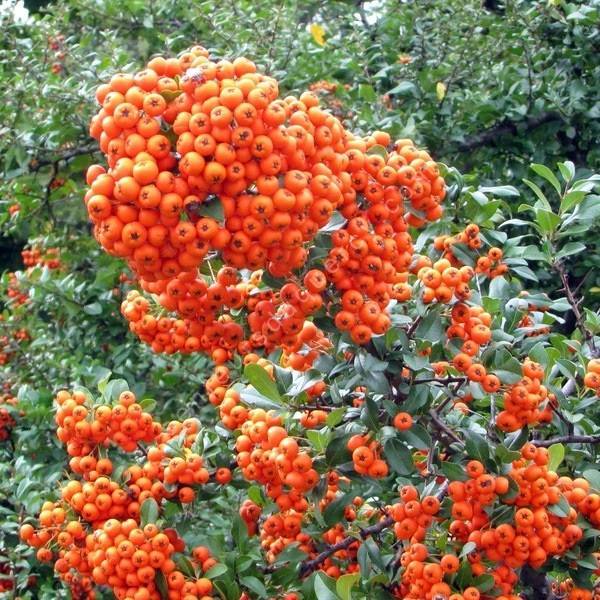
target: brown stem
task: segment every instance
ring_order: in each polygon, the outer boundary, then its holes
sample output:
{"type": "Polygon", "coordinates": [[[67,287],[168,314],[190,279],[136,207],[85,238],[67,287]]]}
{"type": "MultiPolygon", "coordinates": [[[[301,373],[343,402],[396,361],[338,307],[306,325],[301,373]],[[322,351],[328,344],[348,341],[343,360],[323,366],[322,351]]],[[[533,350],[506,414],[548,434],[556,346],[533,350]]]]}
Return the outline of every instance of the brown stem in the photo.
{"type": "Polygon", "coordinates": [[[437,378],[417,379],[412,382],[414,385],[428,383],[439,383],[443,385],[446,385],[450,383],[465,383],[467,379],[466,377],[456,376],[450,376],[443,378],[437,378]]]}
{"type": "Polygon", "coordinates": [[[416,318],[406,332],[409,339],[411,338],[423,318],[422,316],[417,316],[416,318]]]}
{"type": "Polygon", "coordinates": [[[431,409],[429,412],[429,416],[437,428],[444,433],[455,442],[460,445],[464,447],[464,443],[458,435],[453,431],[440,419],[438,414],[435,410],[431,409]]]}
{"type": "Polygon", "coordinates": [[[573,435],[574,431],[574,424],[566,418],[560,409],[556,406],[551,406],[552,410],[557,416],[565,425],[567,428],[568,435],[573,435]]]}
{"type": "Polygon", "coordinates": [[[33,171],[37,171],[44,166],[53,165],[61,161],[67,161],[81,155],[92,154],[97,151],[97,146],[93,145],[85,146],[68,150],[51,158],[32,159],[29,164],[30,170],[33,171]]]}
{"type": "Polygon", "coordinates": [[[594,337],[592,333],[585,325],[584,319],[579,306],[583,298],[577,298],[571,288],[569,281],[563,262],[559,260],[554,263],[554,268],[559,274],[567,300],[575,317],[577,327],[588,344],[594,356],[598,355],[598,351],[596,347],[594,337]]]}
{"type": "Polygon", "coordinates": [[[566,435],[542,440],[538,439],[532,440],[532,442],[535,446],[542,447],[548,447],[554,444],[562,443],[567,444],[581,443],[595,444],[600,443],[600,434],[592,435],[582,435],[575,434],[571,435],[566,435]]]}
{"type": "MultiPolygon", "coordinates": [[[[328,558],[340,550],[344,550],[348,548],[355,542],[360,541],[355,537],[347,537],[324,550],[313,559],[302,561],[300,568],[300,577],[303,577],[311,573],[315,570],[328,558]]],[[[379,533],[388,528],[395,522],[391,517],[386,517],[376,524],[360,530],[359,535],[362,540],[366,540],[370,536],[379,533]]]]}

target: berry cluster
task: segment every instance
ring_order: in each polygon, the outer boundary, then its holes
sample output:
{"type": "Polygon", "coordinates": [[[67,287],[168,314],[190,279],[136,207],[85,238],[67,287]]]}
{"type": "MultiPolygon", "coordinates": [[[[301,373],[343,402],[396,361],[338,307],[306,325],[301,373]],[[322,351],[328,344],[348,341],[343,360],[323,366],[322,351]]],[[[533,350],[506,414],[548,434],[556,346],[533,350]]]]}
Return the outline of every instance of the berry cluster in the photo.
{"type": "Polygon", "coordinates": [[[469,299],[471,294],[469,283],[473,275],[473,269],[464,266],[459,268],[452,266],[448,259],[443,258],[437,261],[430,267],[423,267],[418,271],[417,276],[423,285],[422,300],[425,303],[430,303],[434,301],[445,304],[450,303],[453,298],[462,301],[469,299]]]}
{"type": "Polygon", "coordinates": [[[42,250],[38,247],[34,247],[30,249],[24,249],[21,253],[23,262],[26,267],[32,267],[39,266],[46,267],[50,269],[58,269],[61,265],[59,255],[59,248],[49,248],[42,250]]]}
{"type": "MultiPolygon", "coordinates": [[[[314,92],[280,98],[277,81],[257,72],[255,64],[244,58],[212,62],[207,51],[197,45],[176,59],[154,58],[136,75],[118,74],[96,91],[101,108],[91,123],[90,132],[99,142],[109,167],[91,166],[87,177],[90,188],[84,199],[98,240],[109,253],[126,258],[144,290],[157,295],[160,304],[180,317],[155,319],[137,296],[129,298],[122,309],[133,330],[158,351],[226,353],[225,359],[247,348],[283,346],[288,361],[300,364],[307,344],[316,356],[327,345],[325,336],[302,324],[324,305],[331,283],[336,290],[355,291],[366,306],[344,322],[354,341],[363,344],[389,328],[388,302],[400,292],[395,286],[405,283],[413,248],[407,228],[440,218],[445,184],[429,154],[416,149],[410,140],[392,141],[383,131],[361,139],[345,129],[340,121],[322,109],[314,92]],[[246,299],[253,276],[247,278],[244,270],[266,269],[272,277],[287,277],[304,267],[308,257],[306,246],[331,220],[337,210],[342,217],[323,271],[306,273],[282,299],[272,297],[259,308],[246,299]],[[196,272],[203,262],[217,259],[225,263],[228,283],[196,272]],[[241,331],[234,316],[247,309],[250,332],[241,331]]],[[[338,312],[333,301],[325,307],[333,317],[338,312]]],[[[307,366],[315,359],[304,359],[307,366]]]]}
{"type": "Polygon", "coordinates": [[[584,378],[584,386],[589,389],[595,391],[596,395],[600,396],[600,359],[591,359],[588,363],[586,367],[586,372],[584,378]]]}
{"type": "Polygon", "coordinates": [[[369,440],[369,434],[356,434],[349,438],[347,445],[348,450],[352,453],[352,458],[354,469],[357,473],[375,478],[383,478],[387,476],[389,471],[387,463],[380,457],[381,449],[379,442],[375,440],[369,440]]]}
{"type": "Polygon", "coordinates": [[[28,294],[24,292],[21,288],[17,275],[13,272],[9,272],[8,275],[7,296],[10,298],[12,303],[17,306],[20,306],[28,302],[29,298],[28,294]]]}
{"type": "Polygon", "coordinates": [[[535,425],[542,421],[548,421],[548,411],[544,411],[543,405],[549,398],[548,390],[543,384],[544,370],[541,365],[530,360],[526,360],[522,366],[523,377],[519,382],[508,387],[504,394],[504,409],[496,416],[496,425],[501,429],[508,432],[516,431],[527,425],[535,425]]]}
{"type": "Polygon", "coordinates": [[[0,441],[6,440],[10,435],[11,430],[16,424],[15,418],[16,412],[17,398],[8,393],[6,394],[0,394],[0,441]]]}
{"type": "MultiPolygon", "coordinates": [[[[78,390],[72,392],[62,391],[57,394],[57,435],[66,446],[70,457],[69,466],[74,477],[62,487],[60,501],[44,503],[38,518],[39,529],[26,522],[21,528],[21,538],[36,549],[38,560],[54,562],[56,572],[70,588],[74,598],[91,599],[95,598],[94,585],[109,586],[117,598],[130,600],[159,599],[161,595],[156,586],[157,573],[162,573],[170,598],[211,599],[212,583],[200,574],[215,565],[206,548],[200,547],[192,550],[195,577],[180,572],[172,558],[173,552],[184,552],[185,544],[172,529],[161,530],[154,522],[143,523],[144,503],[151,502],[159,509],[164,498],[189,504],[194,498],[193,486],[206,484],[210,477],[201,457],[190,450],[200,430],[198,420],[172,421],[164,428],[142,409],[134,394],[128,391],[121,392],[115,404],[94,403],[88,391],[78,390]],[[109,451],[112,444],[129,453],[141,451],[146,461],[140,466],[134,462],[123,472],[124,485],[110,478],[114,466],[110,458],[101,456],[109,451]]],[[[226,482],[232,476],[228,473],[216,473],[217,481],[226,482]]]]}
{"type": "MultiPolygon", "coordinates": [[[[480,236],[480,228],[475,224],[470,224],[464,230],[453,236],[447,235],[442,235],[435,238],[434,243],[434,248],[443,253],[443,257],[450,261],[451,265],[455,267],[463,266],[463,263],[457,257],[453,251],[453,246],[461,244],[474,251],[479,251],[484,244],[484,240],[480,236]]],[[[475,267],[475,273],[482,274],[492,278],[502,275],[508,271],[508,266],[502,262],[503,253],[501,249],[496,247],[491,247],[485,255],[480,255],[477,259],[475,267]]]]}

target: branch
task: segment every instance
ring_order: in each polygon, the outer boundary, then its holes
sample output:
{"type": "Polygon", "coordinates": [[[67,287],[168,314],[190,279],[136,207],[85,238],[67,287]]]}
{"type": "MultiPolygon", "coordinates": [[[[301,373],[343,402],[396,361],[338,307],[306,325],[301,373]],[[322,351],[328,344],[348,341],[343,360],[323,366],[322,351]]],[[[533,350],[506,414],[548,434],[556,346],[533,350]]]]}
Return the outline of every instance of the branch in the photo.
{"type": "Polygon", "coordinates": [[[376,33],[372,26],[369,24],[365,10],[363,4],[363,0],[357,0],[356,4],[357,10],[363,26],[368,33],[370,40],[374,41],[376,37],[376,33]]]}
{"type": "Polygon", "coordinates": [[[571,288],[563,262],[559,260],[554,263],[553,267],[559,274],[565,293],[568,302],[575,317],[577,326],[584,338],[589,345],[593,355],[596,356],[598,351],[595,345],[594,337],[590,330],[585,325],[584,318],[579,308],[582,298],[577,298],[571,288]]]}
{"type": "Polygon", "coordinates": [[[59,163],[57,161],[52,163],[52,169],[50,178],[46,186],[45,195],[44,193],[43,203],[47,210],[50,219],[53,225],[56,225],[56,220],[52,206],[50,197],[52,190],[52,184],[58,174],[58,167],[59,163]]]}
{"type": "Polygon", "coordinates": [[[407,337],[410,339],[421,322],[423,318],[423,317],[419,315],[415,319],[408,329],[406,331],[407,337]]]}
{"type": "Polygon", "coordinates": [[[449,428],[439,417],[439,416],[435,410],[431,409],[429,412],[429,415],[433,422],[439,430],[443,432],[455,442],[463,446],[464,444],[460,437],[449,428]]]}
{"type": "Polygon", "coordinates": [[[41,159],[34,158],[30,161],[29,166],[31,171],[37,171],[44,166],[55,165],[61,161],[67,161],[81,155],[92,154],[98,151],[97,145],[90,145],[72,149],[51,158],[39,158],[41,159]]]}
{"type": "Polygon", "coordinates": [[[469,137],[456,145],[459,152],[467,152],[486,145],[495,143],[499,137],[507,135],[515,135],[519,134],[519,129],[523,129],[526,131],[532,130],[544,124],[563,119],[557,112],[546,112],[539,115],[527,118],[522,121],[517,121],[506,119],[487,129],[479,133],[469,137]]]}
{"type": "Polygon", "coordinates": [[[441,378],[417,379],[412,382],[414,385],[428,383],[437,383],[445,385],[452,383],[461,383],[461,384],[466,382],[467,378],[463,376],[447,376],[449,377],[441,378]]]}
{"type": "Polygon", "coordinates": [[[552,410],[563,423],[567,428],[568,435],[574,435],[574,424],[566,418],[558,406],[551,405],[552,410]]]}
{"type": "Polygon", "coordinates": [[[580,435],[574,434],[572,435],[565,435],[543,440],[536,439],[531,441],[535,446],[542,447],[548,447],[554,444],[561,443],[567,444],[582,443],[595,444],[600,443],[600,434],[592,435],[580,435]]]}
{"type": "MultiPolygon", "coordinates": [[[[347,537],[339,542],[329,547],[320,553],[313,559],[302,561],[300,568],[300,577],[303,577],[311,573],[315,570],[328,558],[340,550],[348,549],[354,542],[361,541],[354,537],[347,537]]],[[[379,533],[393,524],[394,520],[390,517],[386,517],[374,525],[360,530],[359,535],[362,540],[366,539],[370,536],[379,533]]]]}

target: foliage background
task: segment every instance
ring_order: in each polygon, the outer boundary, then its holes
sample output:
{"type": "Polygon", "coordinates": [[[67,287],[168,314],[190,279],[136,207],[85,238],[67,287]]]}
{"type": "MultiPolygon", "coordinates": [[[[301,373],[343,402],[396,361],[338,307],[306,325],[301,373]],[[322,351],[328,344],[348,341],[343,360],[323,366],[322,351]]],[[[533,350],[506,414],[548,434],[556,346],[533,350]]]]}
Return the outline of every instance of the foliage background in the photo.
{"type": "MultiPolygon", "coordinates": [[[[502,199],[505,216],[517,216],[521,202],[532,199],[532,191],[522,182],[532,161],[554,167],[558,160],[572,160],[581,176],[600,168],[600,99],[597,82],[600,77],[600,1],[583,2],[511,0],[327,1],[305,0],[248,0],[181,2],[174,0],[70,0],[50,3],[26,3],[29,14],[5,1],[0,18],[0,83],[0,273],[17,270],[31,302],[1,324],[0,328],[25,327],[31,338],[8,367],[0,367],[0,377],[20,399],[24,414],[0,453],[0,495],[0,553],[17,568],[21,597],[57,597],[52,576],[29,560],[28,550],[16,543],[17,524],[23,511],[36,512],[44,492],[60,475],[64,457],[51,435],[51,403],[54,390],[76,382],[93,385],[110,372],[128,380],[140,395],[158,400],[161,416],[213,415],[202,400],[202,382],[208,368],[205,358],[158,357],[129,337],[119,314],[120,297],[127,284],[119,281],[122,264],[101,253],[90,234],[82,201],[85,168],[98,158],[87,132],[95,86],[118,70],[135,70],[155,53],[177,53],[193,43],[202,43],[218,56],[247,55],[280,81],[283,91],[290,94],[324,80],[334,85],[329,93],[321,89],[323,101],[355,131],[387,130],[395,137],[411,137],[428,148],[436,159],[462,171],[465,183],[482,186],[508,182],[522,192],[502,199]],[[33,244],[60,248],[62,268],[54,272],[38,268],[25,275],[20,259],[21,248],[33,244]],[[24,591],[29,574],[40,575],[41,592],[24,591]],[[15,215],[7,209],[16,203],[21,207],[15,215]]],[[[597,307],[600,289],[598,225],[591,222],[579,238],[587,249],[569,256],[567,266],[573,284],[581,284],[589,308],[597,307]]],[[[554,276],[542,262],[532,263],[543,289],[556,290],[554,276]]],[[[562,325],[567,335],[574,329],[572,316],[562,325]]]]}

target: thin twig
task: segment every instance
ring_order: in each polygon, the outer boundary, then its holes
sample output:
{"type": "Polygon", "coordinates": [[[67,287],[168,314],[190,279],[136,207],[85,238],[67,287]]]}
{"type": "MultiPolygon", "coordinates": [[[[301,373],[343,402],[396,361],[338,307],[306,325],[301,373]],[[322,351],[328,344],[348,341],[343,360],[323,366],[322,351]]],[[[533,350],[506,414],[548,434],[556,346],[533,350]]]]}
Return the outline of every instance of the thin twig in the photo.
{"type": "Polygon", "coordinates": [[[568,435],[573,435],[574,431],[574,424],[566,418],[558,406],[550,405],[553,411],[562,422],[566,425],[567,429],[568,435]]]}
{"type": "Polygon", "coordinates": [[[419,315],[416,318],[411,325],[406,331],[407,337],[410,339],[421,322],[423,318],[423,317],[419,315]]]}
{"type": "Polygon", "coordinates": [[[532,440],[533,444],[539,447],[548,447],[554,444],[573,444],[577,443],[586,444],[595,444],[600,443],[600,434],[592,435],[579,435],[575,434],[573,435],[567,435],[541,440],[540,439],[532,440]]]}
{"type": "Polygon", "coordinates": [[[460,445],[464,447],[464,443],[458,435],[453,431],[440,419],[438,414],[434,409],[429,410],[429,415],[431,419],[438,429],[444,433],[455,442],[460,445]]]}
{"type": "Polygon", "coordinates": [[[67,161],[80,155],[93,154],[98,150],[96,145],[89,145],[71,149],[62,153],[52,157],[34,158],[30,161],[29,166],[31,171],[36,171],[45,166],[54,165],[62,161],[67,161]]]}
{"type": "MultiPolygon", "coordinates": [[[[355,537],[347,537],[324,550],[313,559],[302,561],[300,568],[300,577],[303,577],[311,573],[315,570],[329,557],[339,551],[347,549],[353,544],[361,541],[355,537]]],[[[386,517],[376,524],[360,530],[359,535],[362,540],[366,540],[370,536],[377,534],[388,528],[394,523],[394,519],[390,517],[386,517]]]]}
{"type": "Polygon", "coordinates": [[[428,383],[437,383],[445,385],[452,383],[462,383],[466,382],[467,378],[463,376],[447,376],[449,377],[441,378],[417,379],[412,382],[414,385],[428,383]]]}
{"type": "Polygon", "coordinates": [[[580,309],[580,304],[583,298],[577,298],[571,288],[563,262],[559,260],[554,263],[553,267],[559,274],[567,300],[575,317],[577,327],[588,344],[594,356],[598,355],[598,352],[592,332],[585,326],[584,318],[580,309]]]}

